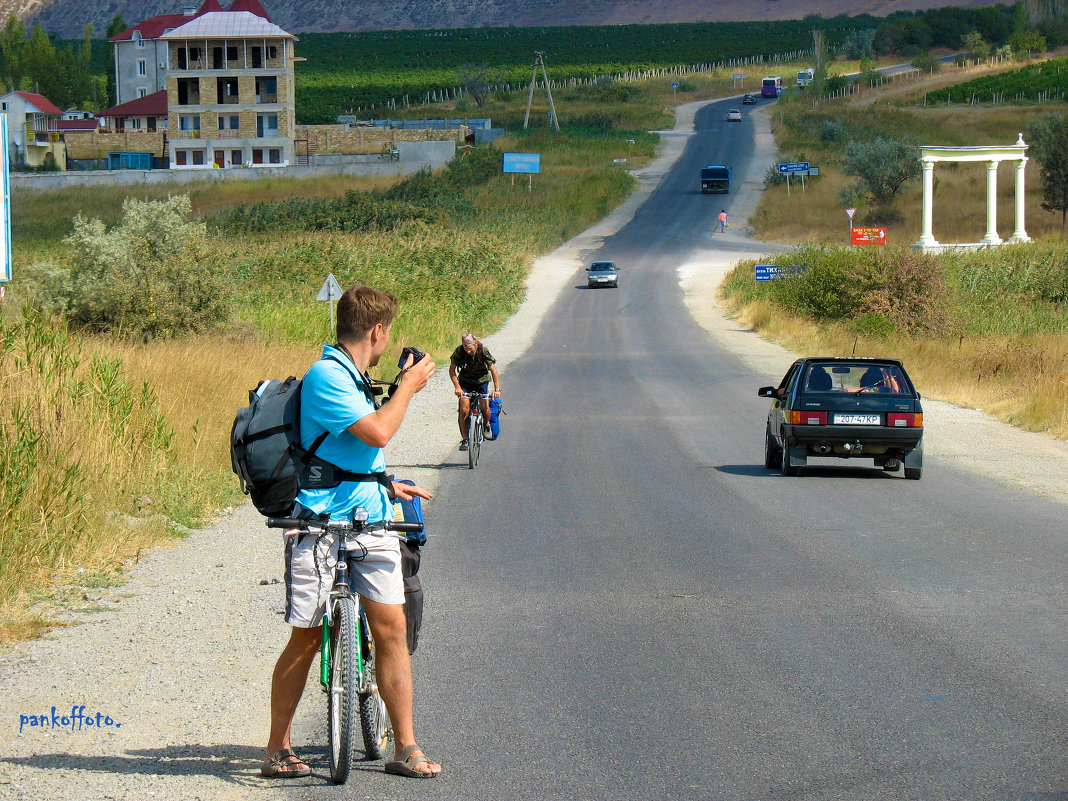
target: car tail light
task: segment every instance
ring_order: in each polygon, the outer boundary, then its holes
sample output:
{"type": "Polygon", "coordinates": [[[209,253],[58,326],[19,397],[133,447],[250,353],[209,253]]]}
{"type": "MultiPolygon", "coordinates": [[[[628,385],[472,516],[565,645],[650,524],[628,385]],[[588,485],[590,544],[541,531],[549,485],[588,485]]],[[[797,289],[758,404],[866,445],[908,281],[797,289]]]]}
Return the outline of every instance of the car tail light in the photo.
{"type": "Polygon", "coordinates": [[[923,413],[887,413],[887,425],[891,427],[923,427],[923,413]]]}
{"type": "Polygon", "coordinates": [[[828,412],[824,411],[799,411],[793,410],[789,412],[789,420],[791,425],[827,425],[828,412]]]}

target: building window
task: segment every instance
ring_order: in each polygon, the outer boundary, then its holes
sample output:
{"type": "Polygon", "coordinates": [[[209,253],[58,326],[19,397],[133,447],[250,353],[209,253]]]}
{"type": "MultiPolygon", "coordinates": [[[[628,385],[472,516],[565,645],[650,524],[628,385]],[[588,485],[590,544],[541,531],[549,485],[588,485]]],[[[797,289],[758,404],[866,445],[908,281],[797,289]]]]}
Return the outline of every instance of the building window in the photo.
{"type": "Polygon", "coordinates": [[[201,166],[205,164],[205,151],[201,150],[193,150],[192,153],[192,161],[193,165],[201,166]]]}
{"type": "Polygon", "coordinates": [[[261,138],[278,136],[278,114],[257,114],[257,137],[261,138]]]}
{"type": "Polygon", "coordinates": [[[10,105],[6,102],[2,102],[2,111],[8,111],[8,106],[10,105]]]}
{"type": "Polygon", "coordinates": [[[277,47],[272,45],[273,46],[267,46],[266,50],[268,59],[273,60],[277,58],[277,47]]]}
{"type": "Polygon", "coordinates": [[[176,165],[182,166],[187,165],[187,151],[183,150],[175,150],[175,161],[176,165]]]}
{"type": "Polygon", "coordinates": [[[177,79],[178,105],[200,105],[199,79],[195,78],[177,79]]]}
{"type": "Polygon", "coordinates": [[[235,46],[226,46],[226,57],[227,61],[238,61],[238,48],[235,46]]]}
{"type": "Polygon", "coordinates": [[[251,68],[255,69],[263,67],[262,48],[254,46],[250,48],[251,64],[251,68]]]}
{"type": "Polygon", "coordinates": [[[157,121],[155,117],[147,117],[147,132],[155,132],[157,129],[157,121]]]}
{"type": "Polygon", "coordinates": [[[138,90],[138,98],[142,98],[147,96],[147,89],[143,87],[139,87],[138,90]]]}
{"type": "Polygon", "coordinates": [[[178,63],[180,69],[192,68],[190,69],[203,68],[203,64],[199,63],[201,60],[201,51],[199,47],[190,47],[188,48],[180,47],[177,49],[178,63]]]}
{"type": "Polygon", "coordinates": [[[200,138],[201,120],[200,115],[191,115],[179,117],[181,136],[184,138],[200,138]]]}
{"type": "Polygon", "coordinates": [[[144,48],[145,44],[143,39],[139,31],[135,30],[132,34],[132,37],[136,43],[137,48],[144,48]]]}
{"type": "Polygon", "coordinates": [[[256,77],[256,103],[278,103],[277,86],[277,77],[274,76],[256,77]]]}
{"type": "Polygon", "coordinates": [[[277,148],[272,148],[268,150],[269,159],[270,163],[275,164],[281,164],[281,149],[277,148]]]}
{"type": "Polygon", "coordinates": [[[235,77],[217,78],[217,91],[218,103],[223,104],[230,103],[235,104],[239,102],[239,98],[238,79],[235,77]]]}
{"type": "Polygon", "coordinates": [[[137,62],[138,75],[143,76],[147,74],[147,67],[145,59],[139,59],[137,62]]]}
{"type": "Polygon", "coordinates": [[[140,118],[131,118],[129,122],[129,126],[131,130],[140,130],[142,126],[142,122],[140,118]]]}
{"type": "Polygon", "coordinates": [[[263,149],[257,148],[252,149],[252,164],[263,164],[263,153],[264,153],[263,149]]]}
{"type": "Polygon", "coordinates": [[[231,150],[231,164],[235,164],[235,165],[244,163],[244,156],[243,151],[239,149],[231,150]]]}

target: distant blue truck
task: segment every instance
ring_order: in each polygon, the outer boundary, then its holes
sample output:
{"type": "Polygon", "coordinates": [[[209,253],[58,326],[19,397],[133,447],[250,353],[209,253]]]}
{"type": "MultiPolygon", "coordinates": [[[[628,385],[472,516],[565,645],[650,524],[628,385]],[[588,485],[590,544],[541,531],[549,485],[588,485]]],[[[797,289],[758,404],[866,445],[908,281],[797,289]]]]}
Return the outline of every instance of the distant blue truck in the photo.
{"type": "Polygon", "coordinates": [[[701,169],[700,181],[701,193],[729,193],[731,174],[731,169],[722,165],[709,165],[701,169]]]}

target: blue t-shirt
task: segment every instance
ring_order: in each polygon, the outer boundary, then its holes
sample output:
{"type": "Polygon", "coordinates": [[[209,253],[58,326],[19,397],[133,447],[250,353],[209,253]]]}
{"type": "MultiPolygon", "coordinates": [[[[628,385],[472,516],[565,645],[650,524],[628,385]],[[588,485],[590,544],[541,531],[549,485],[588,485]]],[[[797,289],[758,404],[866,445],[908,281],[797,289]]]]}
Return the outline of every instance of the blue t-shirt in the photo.
{"type": "MultiPolygon", "coordinates": [[[[311,366],[303,380],[301,395],[300,430],[302,447],[310,448],[316,438],[326,431],[330,434],[316,451],[316,455],[344,470],[359,473],[381,472],[385,470],[384,449],[369,446],[346,429],[354,423],[376,410],[357,382],[364,383],[356,367],[344,352],[330,345],[324,345],[323,358],[311,366]]],[[[342,482],[338,487],[329,489],[302,489],[295,499],[303,506],[318,514],[327,513],[334,519],[344,519],[357,507],[366,508],[370,522],[392,519],[391,503],[383,486],[376,482],[363,482],[342,482]]]]}

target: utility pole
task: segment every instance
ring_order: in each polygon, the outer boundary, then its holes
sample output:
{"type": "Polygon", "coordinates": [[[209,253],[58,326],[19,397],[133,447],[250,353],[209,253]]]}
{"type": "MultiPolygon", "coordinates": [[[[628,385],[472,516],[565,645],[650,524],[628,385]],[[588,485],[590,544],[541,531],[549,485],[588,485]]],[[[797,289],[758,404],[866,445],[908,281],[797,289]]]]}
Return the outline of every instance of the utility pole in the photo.
{"type": "Polygon", "coordinates": [[[544,61],[544,54],[540,51],[536,51],[532,79],[529,89],[528,96],[528,102],[524,119],[523,129],[527,129],[535,86],[537,81],[538,69],[541,68],[542,76],[550,107],[550,123],[552,128],[558,133],[560,129],[558,119],[555,108],[548,79],[544,61]]]}

